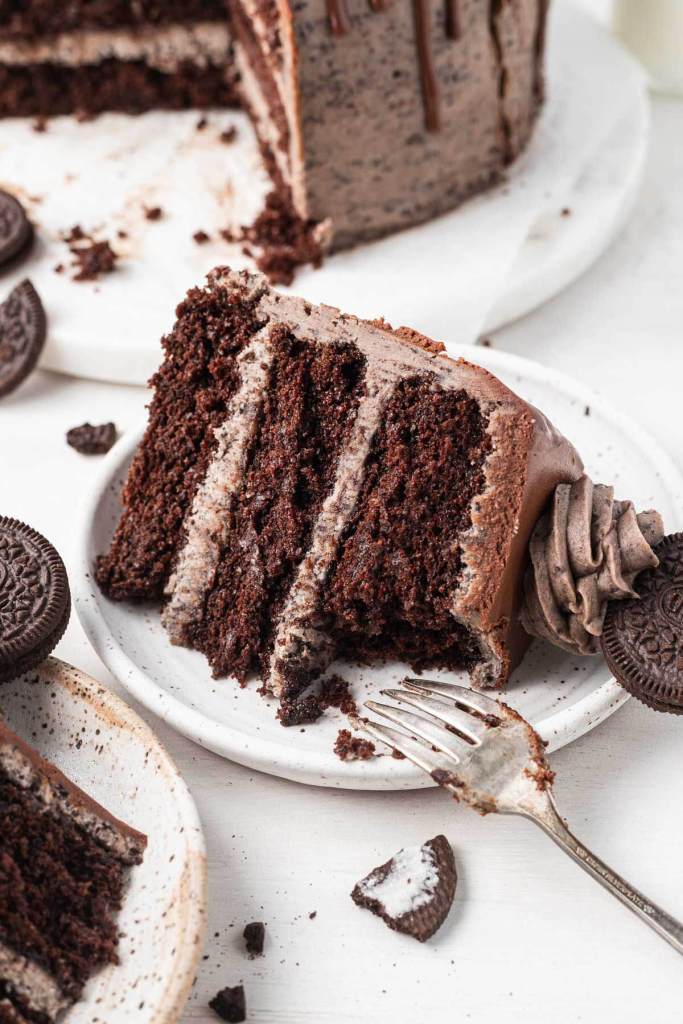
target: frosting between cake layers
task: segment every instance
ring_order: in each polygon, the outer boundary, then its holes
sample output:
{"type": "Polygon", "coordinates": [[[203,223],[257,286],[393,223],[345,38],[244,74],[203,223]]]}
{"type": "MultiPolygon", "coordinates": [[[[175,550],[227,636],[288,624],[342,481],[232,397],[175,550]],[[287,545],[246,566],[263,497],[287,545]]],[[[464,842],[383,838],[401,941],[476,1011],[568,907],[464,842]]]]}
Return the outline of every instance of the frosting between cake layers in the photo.
{"type": "Polygon", "coordinates": [[[179,24],[141,29],[117,29],[68,32],[36,41],[8,40],[0,43],[0,64],[20,66],[42,64],[55,64],[71,67],[94,64],[113,58],[122,61],[143,61],[162,72],[171,73],[187,62],[201,67],[220,66],[228,63],[232,38],[225,22],[207,21],[189,25],[179,24]]]}
{"type": "Polygon", "coordinates": [[[241,383],[229,406],[225,420],[216,430],[217,447],[204,480],[195,497],[187,526],[185,542],[181,550],[176,567],[168,582],[165,593],[171,597],[162,614],[162,621],[173,643],[180,645],[188,641],[188,631],[201,615],[206,591],[220,557],[227,529],[227,515],[243,478],[251,438],[255,429],[259,410],[263,401],[273,351],[266,344],[267,330],[263,329],[255,335],[250,345],[240,354],[238,361],[241,383]]]}
{"type": "Polygon", "coordinates": [[[594,485],[585,474],[572,485],[560,483],[555,491],[551,510],[538,521],[529,545],[530,564],[525,577],[525,596],[521,619],[525,630],[571,652],[586,655],[598,653],[608,601],[637,597],[633,585],[639,572],[659,565],[653,549],[663,538],[664,530],[661,518],[655,510],[636,514],[632,501],[614,501],[612,486],[594,485]]]}
{"type": "Polygon", "coordinates": [[[118,831],[109,815],[102,807],[97,814],[97,805],[88,798],[73,799],[75,793],[47,777],[16,744],[0,742],[0,772],[20,788],[30,792],[32,797],[43,806],[46,813],[57,811],[89,832],[93,839],[125,863],[131,864],[138,861],[141,836],[136,833],[124,834],[118,831]]]}
{"type": "Polygon", "coordinates": [[[17,953],[0,941],[0,976],[12,991],[36,1013],[44,1014],[52,1021],[71,1004],[72,1000],[64,996],[58,984],[47,971],[31,960],[17,953]]]}

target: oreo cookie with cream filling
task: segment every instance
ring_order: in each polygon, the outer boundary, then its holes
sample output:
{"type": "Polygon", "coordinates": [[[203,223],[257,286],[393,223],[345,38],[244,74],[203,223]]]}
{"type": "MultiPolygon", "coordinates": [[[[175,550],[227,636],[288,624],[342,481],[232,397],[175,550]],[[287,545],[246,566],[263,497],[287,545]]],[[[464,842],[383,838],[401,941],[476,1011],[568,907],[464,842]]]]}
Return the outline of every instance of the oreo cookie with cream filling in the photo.
{"type": "Polygon", "coordinates": [[[355,886],[351,895],[356,904],[369,910],[381,918],[392,929],[424,942],[440,928],[449,913],[455,894],[457,878],[454,856],[448,840],[441,834],[423,844],[403,849],[383,865],[376,868],[355,886]]]}

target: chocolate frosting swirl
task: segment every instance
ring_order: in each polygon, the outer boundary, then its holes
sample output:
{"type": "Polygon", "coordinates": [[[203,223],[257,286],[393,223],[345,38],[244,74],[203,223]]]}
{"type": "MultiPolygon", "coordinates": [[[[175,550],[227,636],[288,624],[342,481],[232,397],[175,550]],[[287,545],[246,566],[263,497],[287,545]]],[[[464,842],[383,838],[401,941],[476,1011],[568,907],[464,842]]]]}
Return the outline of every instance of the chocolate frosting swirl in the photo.
{"type": "Polygon", "coordinates": [[[614,501],[612,486],[596,485],[585,475],[572,484],[561,484],[556,487],[551,508],[537,523],[529,544],[530,564],[525,576],[523,605],[520,617],[525,630],[573,653],[588,655],[597,653],[608,601],[636,597],[633,585],[639,571],[659,565],[653,549],[662,539],[664,532],[661,516],[654,510],[636,514],[632,501],[614,501]]]}

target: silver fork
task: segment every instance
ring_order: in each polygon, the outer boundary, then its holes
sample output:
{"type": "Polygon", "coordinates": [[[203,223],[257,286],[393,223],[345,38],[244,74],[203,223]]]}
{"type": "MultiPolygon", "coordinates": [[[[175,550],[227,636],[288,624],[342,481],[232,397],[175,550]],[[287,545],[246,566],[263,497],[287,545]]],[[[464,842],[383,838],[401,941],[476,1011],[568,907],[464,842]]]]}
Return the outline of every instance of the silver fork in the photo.
{"type": "Polygon", "coordinates": [[[542,742],[530,725],[509,707],[479,692],[454,684],[407,678],[402,689],[381,690],[382,695],[396,701],[399,707],[368,700],[364,706],[401,728],[389,727],[364,718],[356,723],[376,739],[402,754],[424,770],[455,797],[483,813],[518,814],[535,822],[576,862],[679,952],[683,954],[683,925],[631,886],[591,852],[569,831],[558,814],[551,791],[553,776],[544,758],[542,742]]]}

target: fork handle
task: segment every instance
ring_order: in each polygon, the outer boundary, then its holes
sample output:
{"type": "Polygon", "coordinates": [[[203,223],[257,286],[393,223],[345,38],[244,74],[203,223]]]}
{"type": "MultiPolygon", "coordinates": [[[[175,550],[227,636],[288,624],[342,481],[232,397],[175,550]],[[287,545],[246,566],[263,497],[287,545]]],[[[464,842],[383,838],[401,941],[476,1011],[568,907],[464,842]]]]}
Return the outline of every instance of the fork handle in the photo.
{"type": "Polygon", "coordinates": [[[562,849],[589,874],[646,923],[676,950],[683,955],[683,924],[674,918],[634,888],[582,844],[567,828],[561,819],[549,794],[549,807],[545,814],[532,814],[532,818],[553,840],[562,849]]]}

